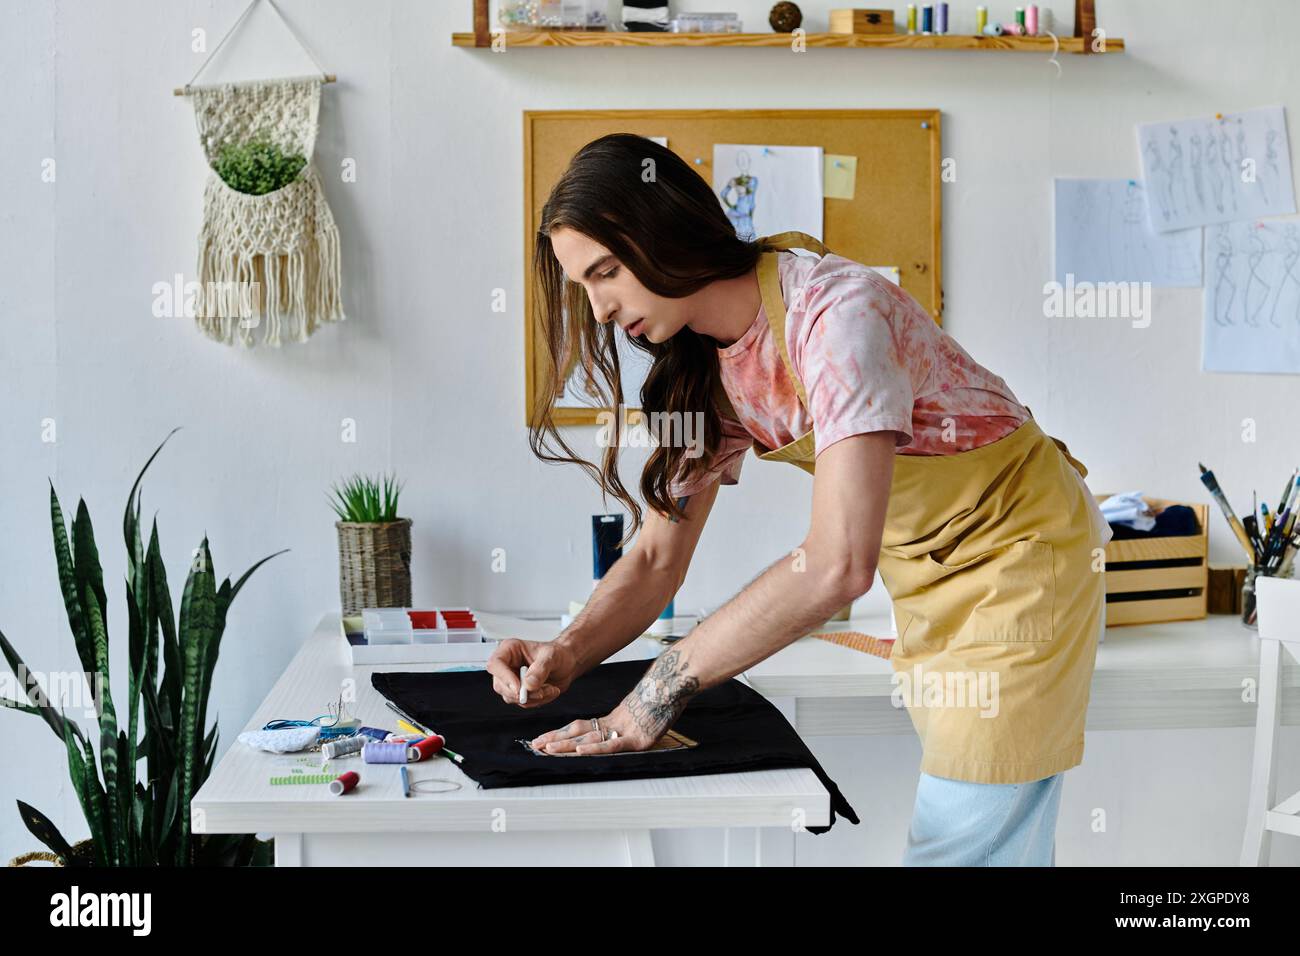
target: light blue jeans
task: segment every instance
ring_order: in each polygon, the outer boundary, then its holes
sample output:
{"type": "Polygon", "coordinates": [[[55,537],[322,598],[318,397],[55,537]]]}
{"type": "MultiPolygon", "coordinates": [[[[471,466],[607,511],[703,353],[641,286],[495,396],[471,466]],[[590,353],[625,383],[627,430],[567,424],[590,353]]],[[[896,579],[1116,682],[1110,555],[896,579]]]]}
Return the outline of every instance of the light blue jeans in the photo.
{"type": "Polygon", "coordinates": [[[1055,866],[1055,832],[1060,803],[1063,772],[1032,782],[1013,784],[989,784],[973,783],[921,773],[903,862],[903,866],[1055,866]]]}

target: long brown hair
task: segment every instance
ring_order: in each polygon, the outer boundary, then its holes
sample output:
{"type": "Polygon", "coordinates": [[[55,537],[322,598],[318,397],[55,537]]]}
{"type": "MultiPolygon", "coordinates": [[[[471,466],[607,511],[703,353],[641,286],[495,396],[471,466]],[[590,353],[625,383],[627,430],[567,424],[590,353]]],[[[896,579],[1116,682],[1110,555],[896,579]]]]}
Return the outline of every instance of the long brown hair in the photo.
{"type": "MultiPolygon", "coordinates": [[[[529,429],[530,448],[543,461],[582,465],[606,494],[617,498],[633,516],[626,540],[641,526],[642,510],[620,479],[617,466],[623,423],[618,415],[618,439],[607,443],[600,467],[578,456],[560,434],[550,416],[557,399],[565,390],[565,372],[580,361],[598,406],[618,410],[625,402],[621,386],[616,323],[597,324],[583,286],[568,281],[552,249],[550,232],[567,226],[606,247],[651,293],[668,298],[686,297],[716,280],[738,277],[755,268],[762,245],[740,239],[709,184],[677,154],[638,134],[616,133],[596,139],[575,154],[544,205],[535,244],[533,268],[537,283],[533,321],[540,320],[554,376],[542,384],[529,429]]],[[[683,516],[668,490],[685,460],[684,481],[707,469],[721,439],[721,420],[713,397],[720,387],[716,340],[685,327],[658,345],[632,336],[628,341],[653,359],[638,401],[643,413],[668,413],[667,420],[685,422],[689,414],[703,413],[703,453],[690,458],[681,442],[660,442],[653,450],[640,477],[640,491],[647,505],[663,516],[683,516]]]]}

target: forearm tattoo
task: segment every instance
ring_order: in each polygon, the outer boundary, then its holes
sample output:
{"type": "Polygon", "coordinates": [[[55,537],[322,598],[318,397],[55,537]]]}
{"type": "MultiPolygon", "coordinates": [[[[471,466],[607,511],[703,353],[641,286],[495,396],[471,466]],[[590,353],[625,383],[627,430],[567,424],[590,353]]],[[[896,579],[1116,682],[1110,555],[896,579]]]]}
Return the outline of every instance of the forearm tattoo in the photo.
{"type": "Polygon", "coordinates": [[[671,728],[691,698],[700,691],[700,680],[687,672],[687,665],[679,650],[669,650],[658,658],[647,673],[622,702],[640,729],[655,740],[671,728]]]}

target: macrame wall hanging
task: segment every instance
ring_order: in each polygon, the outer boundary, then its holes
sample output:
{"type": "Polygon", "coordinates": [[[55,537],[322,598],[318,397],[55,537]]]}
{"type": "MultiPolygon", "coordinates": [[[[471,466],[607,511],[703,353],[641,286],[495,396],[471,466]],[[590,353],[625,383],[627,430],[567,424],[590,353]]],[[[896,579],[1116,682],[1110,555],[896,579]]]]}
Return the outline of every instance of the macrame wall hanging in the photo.
{"type": "MultiPolygon", "coordinates": [[[[335,79],[321,71],[320,75],[201,86],[191,85],[260,0],[253,0],[185,87],[174,92],[191,97],[201,143],[210,169],[204,193],[202,226],[199,238],[198,291],[195,301],[196,323],[207,336],[227,344],[279,346],[284,338],[304,342],[322,323],[342,320],[340,236],[311,159],[318,130],[321,84],[335,79]]],[[[319,64],[293,31],[272,0],[266,1],[319,69],[319,64]]]]}

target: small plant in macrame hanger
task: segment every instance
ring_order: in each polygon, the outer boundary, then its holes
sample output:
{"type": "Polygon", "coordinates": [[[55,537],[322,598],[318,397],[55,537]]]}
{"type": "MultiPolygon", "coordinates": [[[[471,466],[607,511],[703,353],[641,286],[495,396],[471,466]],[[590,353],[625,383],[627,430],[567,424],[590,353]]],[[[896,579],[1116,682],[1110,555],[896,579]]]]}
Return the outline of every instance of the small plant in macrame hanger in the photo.
{"type": "Polygon", "coordinates": [[[322,70],[316,75],[194,86],[196,79],[259,4],[265,2],[319,70],[320,66],[272,0],[253,0],[185,86],[174,92],[190,97],[209,171],[203,197],[203,222],[199,238],[198,291],[195,300],[195,322],[206,336],[227,344],[279,346],[285,338],[304,343],[323,323],[345,321],[341,293],[342,268],[338,230],[311,159],[318,130],[321,85],[335,78],[322,70]]]}
{"type": "Polygon", "coordinates": [[[269,129],[262,129],[250,139],[238,142],[227,142],[218,147],[216,160],[213,164],[213,169],[227,185],[238,192],[251,195],[264,195],[284,187],[296,180],[307,164],[307,160],[300,152],[284,149],[275,142],[269,129]]]}

